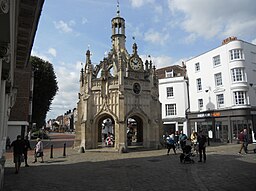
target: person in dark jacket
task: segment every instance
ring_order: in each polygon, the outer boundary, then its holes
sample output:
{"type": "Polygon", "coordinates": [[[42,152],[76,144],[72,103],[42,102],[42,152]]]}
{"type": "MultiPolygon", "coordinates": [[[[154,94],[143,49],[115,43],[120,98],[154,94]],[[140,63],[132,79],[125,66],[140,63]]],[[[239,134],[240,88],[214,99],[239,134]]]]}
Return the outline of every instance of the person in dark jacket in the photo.
{"type": "Polygon", "coordinates": [[[197,139],[199,147],[199,154],[200,160],[197,162],[202,162],[202,157],[204,160],[205,163],[206,161],[206,145],[207,139],[205,135],[204,136],[202,131],[199,131],[199,133],[197,139]]]}
{"type": "Polygon", "coordinates": [[[32,150],[31,146],[30,145],[30,140],[29,142],[28,137],[27,135],[23,141],[24,141],[24,148],[23,152],[24,156],[25,167],[29,167],[27,160],[28,158],[28,149],[32,150]]]}
{"type": "Polygon", "coordinates": [[[16,140],[11,143],[11,148],[13,148],[13,161],[15,164],[15,174],[18,174],[20,167],[22,161],[23,163],[23,157],[24,143],[21,139],[21,137],[22,136],[18,135],[16,140]]]}

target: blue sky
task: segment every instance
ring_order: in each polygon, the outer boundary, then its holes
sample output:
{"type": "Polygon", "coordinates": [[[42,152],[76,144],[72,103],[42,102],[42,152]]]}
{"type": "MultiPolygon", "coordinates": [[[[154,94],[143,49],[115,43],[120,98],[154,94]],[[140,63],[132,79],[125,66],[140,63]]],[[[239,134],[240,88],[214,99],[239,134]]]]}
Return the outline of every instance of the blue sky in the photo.
{"type": "MultiPolygon", "coordinates": [[[[149,54],[157,68],[177,64],[181,64],[181,62],[217,47],[221,45],[222,40],[230,36],[235,36],[239,39],[256,44],[256,0],[192,0],[119,0],[120,6],[120,15],[125,19],[126,25],[126,47],[129,53],[132,53],[132,44],[134,41],[131,37],[135,37],[138,48],[138,52],[144,61],[149,54]]],[[[117,6],[117,0],[45,0],[32,51],[32,55],[37,56],[52,63],[57,77],[59,90],[53,101],[51,106],[51,110],[47,115],[47,119],[54,118],[65,113],[67,110],[75,108],[78,100],[79,82],[79,75],[81,68],[81,63],[85,63],[85,53],[89,47],[92,54],[91,60],[94,64],[98,64],[103,59],[105,54],[111,49],[111,19],[116,16],[117,6]]]]}

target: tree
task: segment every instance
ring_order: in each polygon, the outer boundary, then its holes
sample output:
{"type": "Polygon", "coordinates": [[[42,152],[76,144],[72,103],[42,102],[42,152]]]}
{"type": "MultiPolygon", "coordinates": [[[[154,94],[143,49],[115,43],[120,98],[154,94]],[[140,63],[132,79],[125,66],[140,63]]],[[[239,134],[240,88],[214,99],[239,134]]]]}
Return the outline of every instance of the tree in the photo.
{"type": "Polygon", "coordinates": [[[47,112],[50,110],[50,106],[52,103],[52,101],[58,90],[58,84],[54,70],[54,69],[51,63],[35,56],[31,56],[30,59],[34,73],[34,82],[33,97],[32,118],[32,123],[36,123],[36,127],[39,128],[45,125],[45,121],[47,112]]]}

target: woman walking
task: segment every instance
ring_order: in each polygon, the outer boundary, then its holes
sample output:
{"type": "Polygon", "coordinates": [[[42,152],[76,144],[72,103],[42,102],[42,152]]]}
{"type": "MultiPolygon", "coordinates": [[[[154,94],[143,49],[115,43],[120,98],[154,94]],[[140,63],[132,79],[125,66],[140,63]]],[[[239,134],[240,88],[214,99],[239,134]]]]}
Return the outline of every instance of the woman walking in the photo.
{"type": "Polygon", "coordinates": [[[43,143],[40,138],[37,138],[37,143],[35,147],[35,161],[33,163],[37,162],[37,158],[40,157],[41,157],[41,163],[44,163],[43,155],[44,157],[43,152],[43,143]]]}

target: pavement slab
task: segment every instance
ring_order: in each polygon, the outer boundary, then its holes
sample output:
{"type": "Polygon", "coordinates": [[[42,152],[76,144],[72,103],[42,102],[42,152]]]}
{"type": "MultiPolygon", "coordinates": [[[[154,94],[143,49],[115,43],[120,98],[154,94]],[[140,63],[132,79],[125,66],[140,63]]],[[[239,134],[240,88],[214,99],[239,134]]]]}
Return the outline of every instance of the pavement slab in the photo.
{"type": "Polygon", "coordinates": [[[207,163],[197,163],[198,157],[194,156],[195,164],[184,164],[179,162],[179,150],[177,155],[171,154],[167,156],[167,149],[155,150],[133,150],[127,153],[111,152],[111,149],[107,150],[86,150],[85,153],[80,153],[76,150],[68,147],[66,151],[66,156],[63,156],[63,151],[59,149],[54,150],[54,157],[50,158],[49,150],[45,150],[45,163],[32,163],[33,159],[32,155],[29,156],[29,161],[30,167],[24,167],[23,163],[19,173],[14,175],[14,165],[12,161],[12,157],[8,154],[5,169],[4,191],[77,191],[100,191],[104,190],[113,191],[165,191],[169,190],[218,191],[230,190],[234,191],[243,190],[255,190],[256,186],[256,155],[253,151],[256,145],[249,145],[249,154],[237,155],[240,145],[236,144],[229,144],[225,145],[214,145],[207,147],[207,163]]]}

